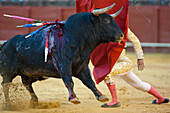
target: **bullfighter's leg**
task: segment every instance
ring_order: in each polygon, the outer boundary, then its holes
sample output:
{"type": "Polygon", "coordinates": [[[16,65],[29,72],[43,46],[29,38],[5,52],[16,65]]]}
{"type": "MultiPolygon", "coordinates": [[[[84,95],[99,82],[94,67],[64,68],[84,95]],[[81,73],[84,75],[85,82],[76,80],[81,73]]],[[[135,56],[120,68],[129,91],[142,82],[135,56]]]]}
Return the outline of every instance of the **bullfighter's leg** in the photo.
{"type": "Polygon", "coordinates": [[[152,102],[152,103],[157,104],[168,103],[169,101],[169,99],[164,97],[153,87],[148,83],[144,82],[137,76],[131,71],[125,75],[121,76],[122,79],[126,81],[126,82],[134,87],[139,90],[144,91],[142,92],[147,92],[157,98],[157,99],[152,102]]]}
{"type": "Polygon", "coordinates": [[[90,70],[89,69],[85,69],[81,74],[81,75],[77,77],[82,81],[84,85],[90,89],[94,94],[95,95],[97,100],[103,102],[105,102],[109,100],[109,99],[102,94],[96,87],[94,82],[93,81],[91,77],[90,70]]]}
{"type": "Polygon", "coordinates": [[[5,98],[5,109],[9,109],[8,110],[11,108],[9,96],[9,84],[7,84],[12,82],[12,81],[16,76],[17,75],[12,75],[8,76],[7,74],[2,74],[3,80],[1,84],[3,87],[4,94],[5,98]]]}
{"type": "Polygon", "coordinates": [[[30,105],[33,107],[37,106],[38,104],[38,98],[35,93],[33,89],[32,84],[34,82],[36,82],[36,80],[32,80],[34,79],[28,77],[24,75],[22,75],[21,78],[22,78],[22,82],[30,93],[31,97],[30,105]]]}

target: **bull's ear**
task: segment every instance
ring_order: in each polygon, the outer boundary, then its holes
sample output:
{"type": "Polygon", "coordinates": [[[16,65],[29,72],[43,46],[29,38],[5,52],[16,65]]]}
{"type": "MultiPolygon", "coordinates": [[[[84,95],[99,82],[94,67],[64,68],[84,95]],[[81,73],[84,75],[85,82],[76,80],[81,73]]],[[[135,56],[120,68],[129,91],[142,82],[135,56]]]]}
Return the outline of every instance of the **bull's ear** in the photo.
{"type": "Polygon", "coordinates": [[[92,24],[95,24],[97,22],[95,20],[96,16],[92,13],[90,17],[90,20],[92,24]]]}

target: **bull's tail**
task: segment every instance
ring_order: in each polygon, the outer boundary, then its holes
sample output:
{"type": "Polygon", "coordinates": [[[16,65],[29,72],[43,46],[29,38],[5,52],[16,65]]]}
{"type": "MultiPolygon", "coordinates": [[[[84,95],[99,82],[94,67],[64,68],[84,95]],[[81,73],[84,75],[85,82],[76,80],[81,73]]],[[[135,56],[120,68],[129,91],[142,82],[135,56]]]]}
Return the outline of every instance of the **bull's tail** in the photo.
{"type": "Polygon", "coordinates": [[[2,52],[1,51],[6,44],[7,42],[8,41],[4,42],[2,46],[0,48],[0,74],[2,74],[2,52]]]}
{"type": "Polygon", "coordinates": [[[0,50],[0,52],[5,45],[6,45],[7,41],[5,42],[1,45],[0,50]]]}
{"type": "MultiPolygon", "coordinates": [[[[0,74],[2,74],[2,55],[0,51],[0,74]]],[[[1,51],[1,47],[0,49],[1,51]]]]}
{"type": "Polygon", "coordinates": [[[2,74],[2,59],[0,57],[0,74],[2,74]]]}

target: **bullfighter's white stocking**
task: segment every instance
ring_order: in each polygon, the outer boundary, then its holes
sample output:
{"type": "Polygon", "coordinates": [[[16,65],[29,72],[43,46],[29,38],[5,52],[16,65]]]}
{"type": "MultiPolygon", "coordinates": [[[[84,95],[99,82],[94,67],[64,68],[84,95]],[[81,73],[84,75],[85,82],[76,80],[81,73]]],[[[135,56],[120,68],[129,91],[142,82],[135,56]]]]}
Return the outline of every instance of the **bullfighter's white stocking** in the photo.
{"type": "Polygon", "coordinates": [[[140,78],[135,75],[131,70],[128,74],[120,76],[121,78],[129,84],[136,88],[136,89],[146,92],[148,92],[151,88],[150,84],[147,83],[140,80],[140,78]]]}
{"type": "Polygon", "coordinates": [[[163,102],[164,102],[165,98],[149,84],[140,80],[131,70],[128,74],[121,76],[119,76],[129,84],[136,88],[137,89],[142,91],[147,92],[157,98],[157,99],[156,103],[160,103],[159,104],[163,102]]]}

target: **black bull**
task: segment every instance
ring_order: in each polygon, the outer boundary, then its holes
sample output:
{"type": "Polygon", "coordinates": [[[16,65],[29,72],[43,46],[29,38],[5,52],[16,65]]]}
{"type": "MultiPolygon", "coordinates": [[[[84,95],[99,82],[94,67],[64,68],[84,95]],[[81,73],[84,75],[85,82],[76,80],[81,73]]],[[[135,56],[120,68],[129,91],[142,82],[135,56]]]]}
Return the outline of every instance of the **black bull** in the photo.
{"type": "Polygon", "coordinates": [[[81,80],[85,86],[87,86],[94,94],[99,101],[105,101],[109,99],[103,95],[96,87],[91,77],[90,71],[88,66],[91,52],[101,43],[115,42],[119,42],[123,35],[120,29],[116,23],[113,17],[112,17],[106,13],[96,16],[91,13],[85,12],[82,13],[74,14],[68,18],[63,27],[63,36],[61,37],[56,36],[58,28],[55,26],[48,27],[31,37],[25,38],[26,35],[18,35],[13,37],[2,45],[1,49],[0,58],[0,72],[3,79],[2,85],[4,89],[4,92],[6,101],[6,105],[9,106],[8,100],[9,102],[8,88],[3,84],[11,82],[18,75],[20,75],[23,83],[29,91],[31,95],[31,102],[38,102],[38,99],[32,88],[32,83],[38,80],[43,80],[48,77],[61,78],[64,82],[65,86],[68,88],[69,94],[69,101],[75,103],[80,103],[73,90],[74,82],[73,84],[72,76],[73,76],[81,80]],[[52,55],[48,55],[48,62],[44,62],[44,53],[45,45],[46,33],[51,27],[51,32],[50,36],[54,38],[54,47],[50,49],[52,55]]]}

